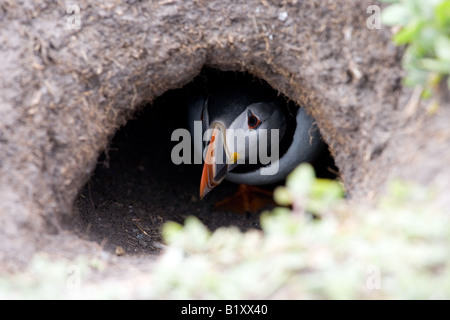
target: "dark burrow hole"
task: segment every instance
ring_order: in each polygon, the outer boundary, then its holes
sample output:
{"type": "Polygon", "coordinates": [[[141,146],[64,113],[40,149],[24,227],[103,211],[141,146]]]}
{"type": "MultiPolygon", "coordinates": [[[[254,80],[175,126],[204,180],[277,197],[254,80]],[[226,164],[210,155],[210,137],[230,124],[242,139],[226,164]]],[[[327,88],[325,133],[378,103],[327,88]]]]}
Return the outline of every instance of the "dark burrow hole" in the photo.
{"type": "MultiPolygon", "coordinates": [[[[223,73],[215,70],[206,69],[194,81],[180,89],[172,90],[159,97],[150,105],[146,106],[131,120],[117,132],[107,150],[100,156],[96,170],[77,198],[75,205],[76,212],[79,216],[80,232],[84,238],[101,243],[105,250],[113,251],[121,247],[127,254],[158,253],[162,248],[161,227],[166,221],[173,221],[183,223],[187,216],[196,216],[211,230],[226,226],[235,226],[242,230],[259,228],[260,213],[240,214],[222,209],[216,209],[214,204],[236,192],[238,185],[225,180],[201,201],[199,197],[199,186],[202,169],[202,164],[173,164],[171,157],[172,148],[180,142],[171,140],[172,131],[179,128],[187,128],[187,109],[192,93],[210,83],[232,78],[238,81],[257,81],[268,90],[273,90],[263,81],[254,79],[248,74],[232,72],[223,73]]],[[[328,151],[325,151],[314,164],[318,177],[335,178],[336,167],[328,151]]],[[[265,186],[269,190],[273,189],[276,185],[265,186]]],[[[274,205],[268,205],[267,210],[274,205]]]]}

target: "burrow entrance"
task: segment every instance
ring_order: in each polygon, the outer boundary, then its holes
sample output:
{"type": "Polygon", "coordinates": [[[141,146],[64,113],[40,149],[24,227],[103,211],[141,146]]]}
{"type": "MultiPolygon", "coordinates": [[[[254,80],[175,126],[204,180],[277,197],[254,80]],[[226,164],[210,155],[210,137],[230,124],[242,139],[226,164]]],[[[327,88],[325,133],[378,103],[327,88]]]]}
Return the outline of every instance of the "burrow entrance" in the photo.
{"type": "MultiPolygon", "coordinates": [[[[228,77],[234,77],[240,81],[256,81],[250,74],[235,72],[222,72],[211,69],[205,69],[190,83],[182,88],[167,92],[152,103],[146,106],[116,134],[107,150],[99,158],[96,170],[75,201],[75,212],[79,217],[80,231],[84,237],[102,244],[103,248],[109,251],[123,251],[128,254],[158,254],[162,248],[161,227],[167,220],[183,223],[186,217],[193,215],[197,217],[211,230],[226,226],[235,226],[242,230],[258,228],[260,213],[242,214],[215,208],[214,204],[222,199],[233,195],[238,186],[226,180],[203,200],[199,199],[199,185],[202,168],[202,164],[173,164],[171,157],[172,148],[179,142],[171,141],[172,131],[179,128],[187,128],[187,114],[188,102],[193,92],[213,81],[220,81],[228,77]]],[[[325,152],[314,165],[319,177],[335,178],[337,170],[329,152],[325,152]]],[[[268,90],[274,90],[261,80],[257,80],[268,90]]],[[[267,189],[273,189],[276,185],[270,185],[267,189]]]]}

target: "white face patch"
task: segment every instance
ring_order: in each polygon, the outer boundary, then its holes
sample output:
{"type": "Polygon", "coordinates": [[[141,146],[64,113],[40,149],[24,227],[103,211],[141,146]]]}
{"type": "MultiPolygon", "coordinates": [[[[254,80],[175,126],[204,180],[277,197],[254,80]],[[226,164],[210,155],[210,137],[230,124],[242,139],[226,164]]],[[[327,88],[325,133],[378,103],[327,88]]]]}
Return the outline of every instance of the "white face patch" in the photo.
{"type": "Polygon", "coordinates": [[[234,120],[226,131],[226,140],[228,152],[232,153],[236,151],[239,155],[238,164],[248,163],[251,164],[257,164],[259,159],[261,163],[261,154],[258,158],[258,153],[264,152],[263,157],[267,157],[267,153],[271,154],[272,151],[279,150],[279,140],[283,137],[285,130],[285,119],[281,110],[273,103],[256,103],[249,106],[234,120]],[[261,122],[256,129],[251,129],[249,125],[249,114],[253,115],[261,122]]]}

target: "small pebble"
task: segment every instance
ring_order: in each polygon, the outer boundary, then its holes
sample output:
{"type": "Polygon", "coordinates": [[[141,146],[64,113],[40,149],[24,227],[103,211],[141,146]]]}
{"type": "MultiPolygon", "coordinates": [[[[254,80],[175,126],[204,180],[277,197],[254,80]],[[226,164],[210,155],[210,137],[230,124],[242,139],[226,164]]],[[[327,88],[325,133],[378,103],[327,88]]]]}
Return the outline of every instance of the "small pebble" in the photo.
{"type": "Polygon", "coordinates": [[[117,246],[115,250],[115,254],[118,256],[121,256],[125,254],[125,249],[124,251],[123,247],[119,246],[117,246]]]}
{"type": "Polygon", "coordinates": [[[146,248],[148,245],[148,243],[144,240],[139,240],[138,243],[141,247],[146,248]]]}
{"type": "Polygon", "coordinates": [[[284,22],[287,18],[288,17],[288,13],[284,11],[283,11],[279,13],[278,18],[279,20],[284,22]]]}

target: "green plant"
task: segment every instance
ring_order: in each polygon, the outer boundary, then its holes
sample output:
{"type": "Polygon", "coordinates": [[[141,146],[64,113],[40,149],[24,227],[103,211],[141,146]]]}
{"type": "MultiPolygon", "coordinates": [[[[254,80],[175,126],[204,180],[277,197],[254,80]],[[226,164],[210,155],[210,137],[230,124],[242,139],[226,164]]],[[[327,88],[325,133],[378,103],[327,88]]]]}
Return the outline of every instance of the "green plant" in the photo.
{"type": "Polygon", "coordinates": [[[314,170],[312,166],[305,163],[296,168],[289,176],[286,181],[286,187],[282,186],[277,188],[274,193],[274,198],[277,203],[281,205],[292,205],[293,213],[302,214],[308,212],[317,216],[323,214],[345,195],[343,187],[338,181],[316,178],[314,170]]]}
{"type": "Polygon", "coordinates": [[[385,0],[383,1],[393,3],[384,9],[382,15],[382,20],[384,24],[391,26],[400,26],[401,28],[393,37],[394,42],[398,45],[408,45],[403,58],[403,64],[404,68],[408,73],[405,79],[406,85],[421,85],[424,89],[424,96],[430,96],[431,92],[443,79],[447,78],[447,83],[450,89],[450,78],[447,77],[450,73],[450,0],[431,0],[427,1],[419,0],[385,0]]]}
{"type": "Polygon", "coordinates": [[[342,201],[342,190],[337,182],[316,179],[311,167],[303,164],[290,175],[286,187],[276,191],[276,198],[284,205],[292,204],[294,212],[284,206],[263,214],[261,218],[262,232],[253,231],[242,233],[232,228],[224,228],[212,233],[195,217],[187,218],[185,226],[174,223],[167,224],[163,230],[169,248],[155,269],[153,297],[184,298],[266,299],[271,298],[304,299],[365,299],[370,298],[403,299],[448,298],[450,292],[449,213],[432,206],[433,190],[397,181],[392,182],[388,196],[381,200],[377,208],[368,208],[342,201]],[[305,212],[313,212],[320,219],[313,219],[305,212]]]}
{"type": "Polygon", "coordinates": [[[123,299],[130,298],[161,299],[430,299],[450,297],[450,210],[437,206],[432,188],[425,188],[409,183],[393,181],[385,197],[372,208],[342,199],[342,189],[337,182],[316,179],[310,166],[302,165],[291,174],[285,188],[279,189],[277,196],[282,203],[296,208],[293,213],[288,207],[277,208],[261,216],[262,231],[256,230],[242,232],[235,228],[222,228],[212,232],[195,217],[187,217],[184,226],[171,221],[164,226],[163,235],[168,247],[156,261],[149,261],[151,272],[138,274],[128,271],[125,277],[101,278],[103,272],[107,272],[108,263],[99,268],[99,258],[80,257],[77,261],[57,260],[45,255],[37,255],[25,273],[14,275],[0,275],[0,298],[58,298],[62,299],[79,298],[123,299]],[[308,212],[313,212],[319,219],[312,219],[308,212]]]}

